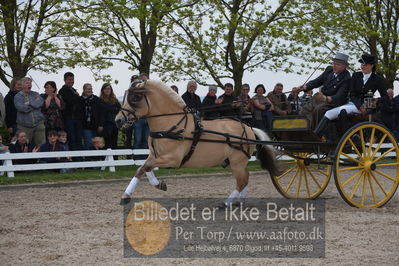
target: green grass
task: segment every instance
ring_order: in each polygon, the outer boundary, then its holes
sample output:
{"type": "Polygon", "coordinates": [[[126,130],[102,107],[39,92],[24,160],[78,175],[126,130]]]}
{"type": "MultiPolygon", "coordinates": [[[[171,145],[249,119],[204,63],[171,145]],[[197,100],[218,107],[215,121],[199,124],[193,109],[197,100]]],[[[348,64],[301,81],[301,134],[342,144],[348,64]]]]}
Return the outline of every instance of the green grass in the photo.
{"type": "MultiPolygon", "coordinates": [[[[24,184],[29,183],[57,182],[91,180],[107,179],[126,178],[131,178],[138,167],[136,166],[121,166],[116,168],[116,172],[110,172],[108,169],[104,171],[92,169],[89,168],[84,170],[76,170],[70,173],[62,174],[57,172],[45,171],[34,171],[26,173],[22,172],[15,172],[15,178],[9,178],[5,175],[0,178],[0,185],[24,184]]],[[[186,168],[160,169],[154,172],[156,176],[184,175],[189,174],[225,173],[230,171],[219,166],[206,168],[186,168]]],[[[259,165],[259,162],[255,161],[256,162],[249,162],[247,169],[250,171],[258,171],[262,170],[259,165]]]]}

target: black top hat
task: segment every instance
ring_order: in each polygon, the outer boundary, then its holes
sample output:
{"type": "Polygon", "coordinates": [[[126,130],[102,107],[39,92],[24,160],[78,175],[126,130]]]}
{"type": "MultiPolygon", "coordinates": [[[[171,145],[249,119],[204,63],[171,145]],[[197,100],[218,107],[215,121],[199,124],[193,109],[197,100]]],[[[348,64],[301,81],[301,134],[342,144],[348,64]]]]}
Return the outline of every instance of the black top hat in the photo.
{"type": "Polygon", "coordinates": [[[363,54],[359,60],[358,62],[362,63],[363,64],[375,64],[376,62],[376,57],[374,55],[368,54],[363,54]]]}

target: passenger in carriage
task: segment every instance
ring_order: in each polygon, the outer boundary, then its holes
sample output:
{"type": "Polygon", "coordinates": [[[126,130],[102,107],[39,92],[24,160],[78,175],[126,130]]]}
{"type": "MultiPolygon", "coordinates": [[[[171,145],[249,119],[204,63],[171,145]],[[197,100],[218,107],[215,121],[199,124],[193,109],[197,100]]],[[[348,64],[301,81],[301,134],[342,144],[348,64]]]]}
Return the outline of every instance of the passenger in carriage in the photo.
{"type": "Polygon", "coordinates": [[[274,107],[273,112],[272,110],[273,115],[284,116],[290,114],[292,109],[286,95],[282,93],[283,89],[283,84],[278,82],[275,86],[273,91],[268,93],[267,97],[273,105],[274,107]]]}
{"type": "Polygon", "coordinates": [[[378,90],[382,98],[387,97],[386,86],[384,78],[375,73],[376,65],[376,56],[369,54],[363,54],[359,60],[361,71],[354,73],[350,81],[349,102],[341,106],[332,109],[326,112],[323,118],[317,126],[314,133],[321,137],[324,133],[329,121],[339,118],[341,125],[341,133],[345,132],[352,126],[348,118],[348,114],[358,114],[367,115],[368,112],[363,104],[366,94],[371,90],[373,94],[378,90]]]}
{"type": "Polygon", "coordinates": [[[309,102],[305,104],[299,114],[305,115],[309,120],[312,128],[314,129],[323,117],[325,112],[338,106],[345,104],[347,101],[351,75],[347,69],[349,56],[342,53],[336,53],[331,66],[328,66],[320,76],[304,85],[299,87],[299,89],[306,92],[322,86],[319,92],[315,93],[309,102]]]}

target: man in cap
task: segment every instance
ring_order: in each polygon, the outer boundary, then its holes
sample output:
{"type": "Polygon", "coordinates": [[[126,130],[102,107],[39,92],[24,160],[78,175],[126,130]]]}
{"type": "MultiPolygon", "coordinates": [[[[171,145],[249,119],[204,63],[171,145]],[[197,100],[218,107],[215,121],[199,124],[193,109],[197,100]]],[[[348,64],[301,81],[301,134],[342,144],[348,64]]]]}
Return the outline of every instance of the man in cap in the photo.
{"type": "Polygon", "coordinates": [[[337,53],[333,59],[332,65],[327,67],[322,74],[315,79],[300,87],[299,89],[306,92],[315,88],[322,87],[318,93],[314,94],[310,101],[303,107],[300,113],[308,118],[311,124],[312,128],[315,128],[324,115],[326,111],[346,103],[347,101],[348,94],[351,76],[347,69],[349,56],[342,53],[337,53]]]}
{"type": "Polygon", "coordinates": [[[341,125],[341,135],[350,128],[351,124],[347,116],[349,114],[360,114],[367,115],[368,111],[364,105],[364,100],[369,91],[373,94],[378,90],[382,99],[383,98],[388,97],[386,90],[386,83],[383,77],[379,76],[375,72],[376,56],[369,54],[363,54],[360,60],[359,60],[361,71],[354,73],[350,82],[349,97],[349,101],[345,104],[327,111],[324,116],[315,129],[315,133],[320,136],[326,133],[326,129],[329,121],[339,118],[339,121],[341,125]]]}

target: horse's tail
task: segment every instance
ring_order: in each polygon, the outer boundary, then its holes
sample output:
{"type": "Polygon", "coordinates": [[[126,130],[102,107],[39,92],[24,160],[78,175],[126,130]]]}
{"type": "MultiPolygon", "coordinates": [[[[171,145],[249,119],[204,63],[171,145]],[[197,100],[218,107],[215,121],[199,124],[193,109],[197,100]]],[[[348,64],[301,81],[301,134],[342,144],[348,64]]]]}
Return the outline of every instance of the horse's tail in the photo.
{"type": "MultiPolygon", "coordinates": [[[[275,154],[275,152],[274,148],[270,145],[268,145],[260,144],[256,146],[257,148],[257,158],[260,162],[262,168],[269,171],[270,174],[274,176],[278,176],[281,174],[278,165],[275,154]]],[[[257,138],[262,141],[269,141],[270,139],[268,135],[263,131],[259,129],[255,128],[252,128],[253,131],[257,138]]]]}

